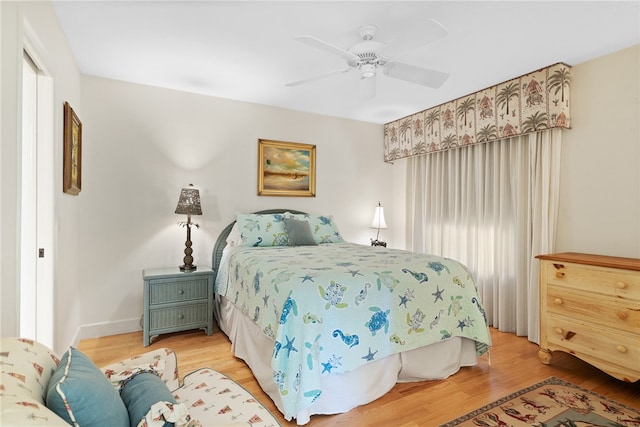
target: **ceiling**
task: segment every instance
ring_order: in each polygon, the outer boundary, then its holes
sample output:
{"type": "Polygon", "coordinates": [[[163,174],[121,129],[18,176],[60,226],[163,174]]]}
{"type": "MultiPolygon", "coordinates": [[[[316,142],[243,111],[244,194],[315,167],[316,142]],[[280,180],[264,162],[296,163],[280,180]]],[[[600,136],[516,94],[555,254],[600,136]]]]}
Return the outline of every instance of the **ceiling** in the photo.
{"type": "Polygon", "coordinates": [[[153,1],[54,1],[52,3],[82,74],[106,78],[375,123],[386,123],[558,62],[574,65],[640,43],[640,1],[501,1],[408,1],[320,1],[153,1]],[[387,42],[418,28],[428,19],[436,19],[447,31],[449,35],[393,59],[414,65],[450,73],[449,79],[437,90],[376,73],[377,94],[374,98],[362,99],[359,92],[360,76],[357,71],[339,74],[292,88],[284,84],[345,68],[345,59],[302,43],[292,37],[299,35],[310,35],[345,49],[359,41],[358,28],[371,23],[378,27],[377,40],[387,42]]]}

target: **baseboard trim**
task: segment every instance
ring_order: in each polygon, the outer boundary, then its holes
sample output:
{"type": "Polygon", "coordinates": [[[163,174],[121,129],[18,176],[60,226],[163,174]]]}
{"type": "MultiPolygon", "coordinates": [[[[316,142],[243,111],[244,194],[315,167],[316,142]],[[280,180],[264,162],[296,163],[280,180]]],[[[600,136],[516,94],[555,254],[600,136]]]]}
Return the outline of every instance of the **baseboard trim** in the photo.
{"type": "Polygon", "coordinates": [[[109,322],[103,322],[81,325],[78,329],[73,340],[73,345],[77,346],[82,339],[95,338],[132,332],[141,331],[140,318],[131,319],[109,322]]]}

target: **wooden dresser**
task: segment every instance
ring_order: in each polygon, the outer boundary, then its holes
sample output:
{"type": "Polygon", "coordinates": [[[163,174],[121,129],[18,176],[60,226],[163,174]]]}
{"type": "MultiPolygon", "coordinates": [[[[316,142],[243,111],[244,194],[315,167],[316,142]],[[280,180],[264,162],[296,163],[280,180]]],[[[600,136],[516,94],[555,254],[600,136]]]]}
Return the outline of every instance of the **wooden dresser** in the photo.
{"type": "Polygon", "coordinates": [[[551,364],[552,352],[558,350],[572,354],[618,379],[629,382],[640,380],[640,259],[573,253],[558,253],[537,256],[540,261],[540,346],[539,357],[544,364],[551,364]]]}

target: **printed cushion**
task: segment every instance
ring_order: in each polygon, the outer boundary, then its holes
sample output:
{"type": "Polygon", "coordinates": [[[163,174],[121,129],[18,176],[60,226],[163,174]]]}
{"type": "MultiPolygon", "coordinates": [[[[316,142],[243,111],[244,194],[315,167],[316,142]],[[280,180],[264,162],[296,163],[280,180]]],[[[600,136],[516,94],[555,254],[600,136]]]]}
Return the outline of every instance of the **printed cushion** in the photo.
{"type": "Polygon", "coordinates": [[[75,348],[70,348],[63,356],[49,383],[46,398],[46,406],[70,424],[84,426],[129,427],[129,417],[125,406],[117,391],[102,373],[88,357],[75,348]]]}
{"type": "Polygon", "coordinates": [[[308,221],[293,219],[295,218],[284,218],[283,220],[288,239],[289,246],[314,245],[317,245],[311,232],[310,226],[308,221]]]}
{"type": "Polygon", "coordinates": [[[288,240],[284,225],[282,220],[284,216],[283,214],[245,214],[237,213],[236,218],[239,232],[240,231],[242,246],[259,246],[263,247],[280,246],[288,246],[288,240]]]}
{"type": "Polygon", "coordinates": [[[175,352],[169,348],[160,348],[118,362],[101,368],[101,370],[115,388],[119,389],[122,381],[139,372],[151,370],[160,377],[169,390],[173,390],[179,387],[179,382],[177,364],[177,358],[175,352]]]}
{"type": "Polygon", "coordinates": [[[193,420],[197,420],[204,426],[230,426],[275,427],[280,425],[276,418],[252,395],[230,378],[212,369],[203,368],[186,375],[183,380],[184,384],[180,389],[174,391],[174,396],[176,400],[186,405],[193,420]]]}
{"type": "MultiPolygon", "coordinates": [[[[159,376],[154,373],[148,372],[140,372],[123,382],[123,384],[120,390],[120,395],[127,409],[131,427],[136,427],[141,420],[145,418],[146,414],[150,411],[152,406],[159,402],[168,402],[172,404],[177,403],[170,391],[159,376]]],[[[172,426],[174,423],[164,423],[165,427],[172,426]]]]}
{"type": "Polygon", "coordinates": [[[59,358],[52,350],[37,342],[29,339],[14,337],[5,337],[0,340],[0,362],[2,366],[0,372],[0,424],[4,426],[25,425],[36,427],[69,427],[67,423],[45,406],[47,386],[59,362],[59,358]]]}
{"type": "Polygon", "coordinates": [[[300,220],[304,220],[309,222],[310,228],[315,241],[317,244],[326,243],[341,243],[345,241],[342,237],[332,216],[300,214],[287,214],[288,217],[300,220]]]}

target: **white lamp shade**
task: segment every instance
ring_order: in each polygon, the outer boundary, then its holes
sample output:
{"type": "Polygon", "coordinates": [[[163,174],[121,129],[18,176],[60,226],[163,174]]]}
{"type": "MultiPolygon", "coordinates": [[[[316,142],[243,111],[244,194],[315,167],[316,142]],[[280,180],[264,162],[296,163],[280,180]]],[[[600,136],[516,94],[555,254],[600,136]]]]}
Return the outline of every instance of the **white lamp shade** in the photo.
{"type": "Polygon", "coordinates": [[[375,211],[373,219],[371,224],[371,228],[378,229],[386,229],[387,227],[384,216],[384,208],[379,204],[375,209],[375,211]]]}

